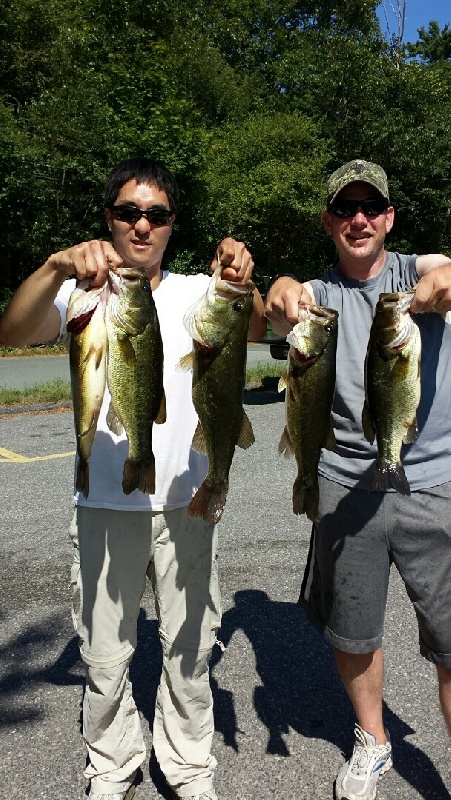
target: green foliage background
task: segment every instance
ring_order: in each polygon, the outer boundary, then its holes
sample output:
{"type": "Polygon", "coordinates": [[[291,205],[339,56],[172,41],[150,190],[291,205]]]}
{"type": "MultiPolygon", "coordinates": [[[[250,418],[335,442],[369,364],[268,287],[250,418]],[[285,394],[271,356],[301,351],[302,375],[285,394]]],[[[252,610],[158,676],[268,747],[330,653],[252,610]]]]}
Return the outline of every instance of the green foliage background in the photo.
{"type": "Polygon", "coordinates": [[[400,51],[383,38],[376,16],[377,0],[325,0],[294,3],[282,0],[160,0],[147,4],[133,0],[12,0],[3,8],[0,23],[0,69],[3,76],[0,109],[0,212],[3,230],[0,242],[0,304],[50,253],[89,238],[107,236],[102,207],[103,182],[111,166],[124,157],[147,155],[164,160],[179,178],[182,202],[167,259],[178,272],[206,269],[219,240],[228,233],[245,240],[255,257],[257,283],[264,276],[291,270],[304,278],[320,275],[334,255],[320,224],[326,174],[345,161],[358,156],[382,163],[389,176],[397,217],[389,246],[409,252],[451,252],[451,93],[450,31],[433,22],[419,33],[419,40],[400,51]]]}

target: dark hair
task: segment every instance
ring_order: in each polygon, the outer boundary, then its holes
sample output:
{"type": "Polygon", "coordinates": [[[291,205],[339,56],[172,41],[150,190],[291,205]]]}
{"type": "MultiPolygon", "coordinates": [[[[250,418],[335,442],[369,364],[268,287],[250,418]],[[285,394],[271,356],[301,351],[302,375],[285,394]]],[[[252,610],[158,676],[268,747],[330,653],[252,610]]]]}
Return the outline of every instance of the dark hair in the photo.
{"type": "Polygon", "coordinates": [[[138,183],[156,184],[158,188],[166,193],[171,210],[176,212],[179,198],[179,193],[175,176],[171,173],[163,162],[145,158],[137,157],[122,161],[113,168],[105,183],[105,207],[112,208],[123,185],[133,179],[138,183]]]}

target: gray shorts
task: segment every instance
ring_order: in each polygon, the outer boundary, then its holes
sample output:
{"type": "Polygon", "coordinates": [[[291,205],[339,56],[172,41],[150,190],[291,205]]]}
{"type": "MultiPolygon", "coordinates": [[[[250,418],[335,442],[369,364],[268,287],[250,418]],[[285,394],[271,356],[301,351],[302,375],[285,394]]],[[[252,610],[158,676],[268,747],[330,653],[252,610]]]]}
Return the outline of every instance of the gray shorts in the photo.
{"type": "Polygon", "coordinates": [[[418,620],[420,652],[427,660],[451,668],[451,482],[404,496],[395,492],[383,493],[350,489],[320,476],[320,498],[319,517],[313,526],[309,554],[298,602],[305,607],[311,620],[333,647],[351,653],[373,652],[382,645],[384,619],[391,563],[395,564],[404,582],[418,620]]]}

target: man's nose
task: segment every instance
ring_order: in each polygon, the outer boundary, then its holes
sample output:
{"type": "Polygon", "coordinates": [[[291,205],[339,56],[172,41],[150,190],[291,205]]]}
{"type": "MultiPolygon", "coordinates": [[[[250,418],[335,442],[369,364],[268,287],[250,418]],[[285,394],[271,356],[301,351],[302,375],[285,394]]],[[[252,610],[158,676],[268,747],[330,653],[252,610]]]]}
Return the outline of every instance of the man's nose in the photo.
{"type": "Polygon", "coordinates": [[[145,215],[143,214],[140,218],[135,224],[135,230],[142,233],[148,232],[151,228],[151,224],[145,215]]]}
{"type": "Polygon", "coordinates": [[[356,211],[351,221],[356,224],[366,224],[367,219],[361,207],[359,206],[356,211]]]}

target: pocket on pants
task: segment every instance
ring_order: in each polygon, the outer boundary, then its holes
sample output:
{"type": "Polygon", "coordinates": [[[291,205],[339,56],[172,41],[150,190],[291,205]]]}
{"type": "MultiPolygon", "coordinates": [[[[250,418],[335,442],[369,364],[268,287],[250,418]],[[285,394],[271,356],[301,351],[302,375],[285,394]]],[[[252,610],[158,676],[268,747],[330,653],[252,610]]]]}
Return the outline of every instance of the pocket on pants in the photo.
{"type": "Polygon", "coordinates": [[[74,548],[73,553],[73,561],[70,573],[71,592],[72,596],[71,611],[72,620],[75,631],[79,633],[79,625],[81,609],[81,592],[80,569],[80,555],[78,543],[77,510],[75,510],[69,529],[69,534],[74,548]]]}

